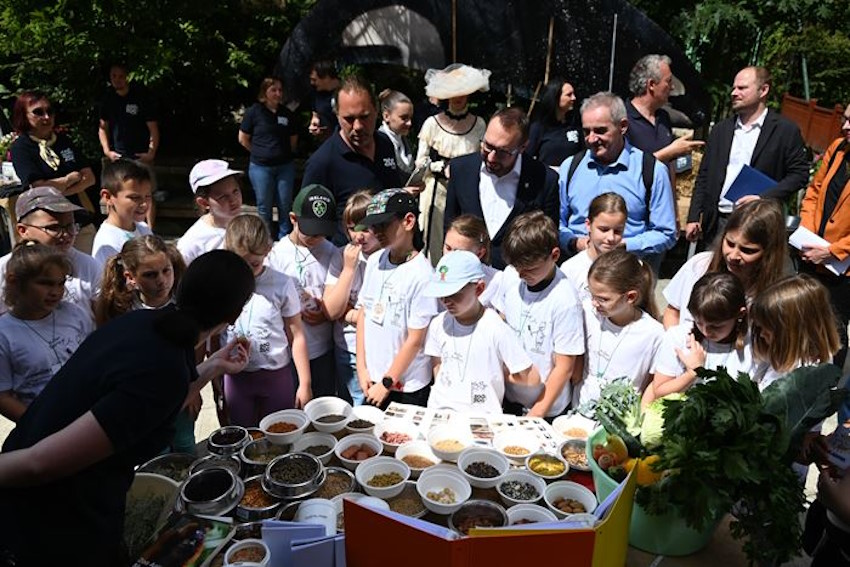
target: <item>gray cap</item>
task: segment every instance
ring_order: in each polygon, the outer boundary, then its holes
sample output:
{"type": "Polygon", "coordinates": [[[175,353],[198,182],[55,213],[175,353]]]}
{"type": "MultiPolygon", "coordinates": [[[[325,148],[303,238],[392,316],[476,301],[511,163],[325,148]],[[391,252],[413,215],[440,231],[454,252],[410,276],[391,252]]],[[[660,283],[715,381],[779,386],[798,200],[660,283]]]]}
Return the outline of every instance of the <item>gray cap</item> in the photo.
{"type": "Polygon", "coordinates": [[[50,212],[59,213],[72,212],[84,209],[69,200],[57,190],[51,187],[45,186],[34,187],[20,194],[15,205],[15,213],[17,218],[21,219],[35,210],[42,209],[50,212]]]}

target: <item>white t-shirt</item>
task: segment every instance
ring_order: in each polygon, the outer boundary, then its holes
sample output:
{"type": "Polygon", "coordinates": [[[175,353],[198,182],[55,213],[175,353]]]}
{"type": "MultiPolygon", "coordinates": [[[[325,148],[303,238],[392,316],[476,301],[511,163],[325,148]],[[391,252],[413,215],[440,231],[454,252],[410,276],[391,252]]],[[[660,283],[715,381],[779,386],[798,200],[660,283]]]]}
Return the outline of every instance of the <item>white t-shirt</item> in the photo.
{"type": "MultiPolygon", "coordinates": [[[[76,305],[88,314],[93,322],[94,319],[93,308],[93,302],[99,294],[103,272],[103,266],[91,256],[71,247],[67,253],[73,268],[73,272],[66,280],[63,301],[76,305]]],[[[11,253],[0,258],[0,294],[5,293],[5,279],[6,267],[11,256],[11,253]]],[[[4,301],[0,301],[0,315],[7,313],[8,307],[4,301]]]]}
{"type": "Polygon", "coordinates": [[[424,347],[424,354],[441,359],[441,365],[428,399],[428,408],[444,408],[478,414],[501,414],[505,388],[505,369],[510,373],[516,373],[530,368],[532,363],[515,334],[493,309],[485,309],[483,316],[473,326],[462,325],[448,312],[441,313],[431,321],[424,347]]]}
{"type": "Polygon", "coordinates": [[[588,298],[583,304],[586,338],[586,347],[584,364],[583,381],[573,392],[573,408],[585,402],[598,400],[603,387],[615,379],[623,377],[630,379],[636,388],[640,389],[650,380],[653,362],[664,335],[663,325],[644,311],[641,318],[623,327],[618,326],[605,317],[598,315],[588,298]]]}
{"type": "Polygon", "coordinates": [[[238,319],[223,332],[223,342],[226,343],[240,336],[244,336],[251,340],[250,356],[245,371],[272,370],[282,368],[291,362],[290,346],[285,331],[284,318],[294,316],[300,313],[301,307],[293,278],[267,266],[256,279],[256,289],[244,307],[238,319]]]}
{"type": "Polygon", "coordinates": [[[103,222],[100,226],[94,238],[92,249],[92,255],[96,260],[105,265],[110,258],[120,253],[124,244],[129,240],[137,236],[141,236],[152,234],[150,227],[145,222],[136,222],[134,231],[127,231],[107,222],[103,222]]]}
{"type": "Polygon", "coordinates": [[[575,255],[562,264],[560,270],[565,274],[576,290],[579,301],[583,303],[590,299],[591,295],[588,284],[588,273],[593,262],[586,249],[575,255]]]}
{"type": "MultiPolygon", "coordinates": [[[[426,329],[437,313],[437,299],[424,296],[422,292],[434,273],[431,264],[421,253],[405,263],[396,266],[389,261],[389,250],[385,249],[371,255],[368,260],[358,303],[364,310],[364,330],[366,367],[373,382],[378,382],[385,376],[408,334],[408,329],[426,329]]],[[[431,360],[420,350],[401,377],[394,377],[404,392],[415,392],[427,386],[431,380],[431,360]]]]}
{"type": "Polygon", "coordinates": [[[678,309],[680,313],[679,324],[689,324],[693,323],[693,316],[687,308],[694,285],[702,276],[706,274],[713,255],[711,251],[696,254],[682,265],[662,293],[669,306],[678,309]]]}
{"type": "MultiPolygon", "coordinates": [[[[316,311],[318,305],[315,299],[322,299],[328,272],[332,271],[338,275],[341,271],[342,259],[340,250],[328,240],[323,240],[311,249],[293,243],[289,237],[285,237],[275,244],[266,261],[268,265],[294,279],[302,310],[316,311]]],[[[305,319],[303,327],[311,361],[333,349],[333,324],[330,320],[312,326],[305,319]]]]}
{"type": "MultiPolygon", "coordinates": [[[[554,278],[546,288],[538,292],[530,291],[515,269],[510,266],[504,271],[502,286],[503,295],[496,303],[496,307],[505,317],[508,324],[521,339],[524,346],[545,383],[554,365],[554,354],[578,356],[584,353],[584,327],[582,310],[574,288],[563,273],[556,269],[554,278]]],[[[546,416],[559,416],[566,408],[571,398],[571,385],[568,379],[546,416]]]]}
{"type": "MultiPolygon", "coordinates": [[[[356,353],[356,326],[346,322],[342,319],[339,319],[334,322],[333,331],[334,342],[337,347],[342,350],[351,353],[356,353]]],[[[351,287],[348,300],[351,305],[357,305],[359,292],[362,286],[366,267],[367,259],[361,252],[353,274],[351,287]]],[[[329,270],[326,278],[325,285],[330,286],[337,284],[341,273],[329,270]]],[[[342,254],[342,247],[340,251],[342,254]]]]}
{"type": "MultiPolygon", "coordinates": [[[[738,372],[745,372],[751,376],[756,366],[752,353],[751,341],[748,333],[743,348],[739,350],[735,349],[733,344],[717,343],[706,339],[701,342],[706,352],[706,359],[703,367],[709,370],[716,370],[723,365],[731,377],[737,377],[738,372]]],[[[657,352],[653,372],[674,377],[678,376],[685,372],[686,368],[677,355],[675,350],[676,346],[687,353],[687,339],[693,328],[693,323],[685,323],[667,329],[657,352]]]]}
{"type": "Polygon", "coordinates": [[[0,391],[14,391],[27,406],[41,391],[94,328],[92,320],[85,311],[73,304],[63,301],[49,315],[39,320],[21,320],[8,313],[0,316],[0,391]]]}
{"type": "Polygon", "coordinates": [[[176,246],[182,255],[186,264],[190,264],[197,257],[209,251],[223,248],[226,229],[213,226],[207,221],[207,217],[205,214],[195,222],[184,234],[178,241],[176,246]]]}
{"type": "Polygon", "coordinates": [[[482,264],[482,268],[484,272],[486,285],[485,289],[479,297],[479,302],[486,307],[491,307],[493,302],[494,298],[501,296],[502,292],[501,288],[503,277],[503,272],[489,265],[482,264]]]}

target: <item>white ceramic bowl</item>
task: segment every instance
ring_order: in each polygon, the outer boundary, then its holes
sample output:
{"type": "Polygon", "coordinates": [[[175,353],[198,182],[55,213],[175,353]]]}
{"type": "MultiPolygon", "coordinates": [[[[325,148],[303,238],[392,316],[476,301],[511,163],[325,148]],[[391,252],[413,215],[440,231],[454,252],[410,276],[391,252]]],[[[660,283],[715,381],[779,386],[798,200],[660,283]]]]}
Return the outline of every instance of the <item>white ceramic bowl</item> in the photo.
{"type": "Polygon", "coordinates": [[[540,448],[540,441],[534,433],[522,430],[509,430],[496,434],[492,441],[492,446],[514,463],[523,463],[528,455],[537,452],[540,448]],[[516,447],[525,449],[526,452],[517,454],[506,452],[505,448],[516,447]]]}
{"type": "Polygon", "coordinates": [[[553,503],[562,498],[567,498],[579,501],[585,508],[585,513],[592,513],[597,506],[597,500],[594,494],[587,488],[577,483],[569,481],[557,481],[546,487],[544,494],[544,500],[548,508],[560,519],[567,518],[570,514],[561,511],[553,503]]]}
{"type": "Polygon", "coordinates": [[[436,456],[445,461],[456,462],[461,452],[466,448],[474,445],[474,438],[471,431],[467,425],[451,424],[446,423],[438,425],[430,429],[427,436],[427,440],[432,450],[436,456]],[[458,441],[463,446],[454,451],[451,451],[437,447],[437,444],[450,440],[458,441]]]}
{"type": "Polygon", "coordinates": [[[240,541],[230,547],[225,554],[224,562],[224,566],[257,565],[265,567],[269,565],[271,554],[269,549],[262,539],[255,539],[251,538],[240,541]],[[238,561],[234,562],[233,558],[239,551],[251,547],[257,547],[262,549],[265,554],[262,560],[258,562],[249,562],[238,561]]]}
{"type": "Polygon", "coordinates": [[[558,454],[558,455],[548,453],[541,451],[539,451],[526,457],[525,462],[525,466],[528,471],[548,481],[559,479],[566,475],[570,468],[569,463],[558,454]],[[563,465],[563,469],[560,473],[548,475],[543,473],[542,471],[534,470],[531,465],[534,460],[541,458],[549,459],[556,461],[563,465]]]}
{"type": "Polygon", "coordinates": [[[343,501],[348,500],[353,502],[357,502],[362,505],[378,509],[390,510],[389,504],[384,500],[360,493],[345,493],[336,496],[331,499],[335,506],[337,517],[337,531],[344,531],[344,506],[343,501]]]}
{"type": "Polygon", "coordinates": [[[510,526],[521,520],[528,520],[533,523],[548,522],[554,522],[558,521],[557,516],[550,510],[542,506],[535,504],[518,504],[506,509],[510,526]]]}
{"type": "Polygon", "coordinates": [[[383,499],[391,498],[401,493],[410,475],[410,468],[403,462],[391,457],[376,457],[363,462],[356,470],[355,475],[356,479],[363,489],[368,495],[383,499]],[[369,482],[375,475],[397,473],[402,479],[398,482],[390,486],[370,486],[369,482]]]}
{"type": "Polygon", "coordinates": [[[337,439],[333,434],[320,432],[316,431],[303,434],[292,446],[291,452],[306,452],[305,449],[314,446],[325,446],[330,448],[326,452],[320,455],[315,455],[325,466],[329,463],[331,458],[334,454],[334,449],[337,443],[337,439]]]}
{"type": "Polygon", "coordinates": [[[412,422],[396,418],[389,418],[376,425],[373,430],[374,436],[381,442],[384,449],[388,454],[394,454],[398,447],[407,442],[411,441],[415,441],[419,439],[419,431],[416,425],[412,422]],[[408,440],[398,443],[390,443],[381,438],[385,435],[383,434],[397,433],[409,436],[408,440]]]}
{"type": "MultiPolygon", "coordinates": [[[[395,453],[395,458],[401,460],[405,457],[415,455],[431,460],[436,465],[442,461],[435,455],[426,441],[419,440],[406,443],[399,446],[395,453]]],[[[408,463],[411,473],[411,478],[415,479],[419,477],[420,473],[431,467],[419,468],[413,467],[408,463]]]]}
{"type": "Polygon", "coordinates": [[[586,448],[587,440],[579,439],[567,439],[560,444],[558,448],[558,455],[562,457],[573,469],[587,472],[591,470],[588,462],[587,464],[586,448]],[[567,447],[572,447],[578,455],[583,455],[585,464],[583,464],[578,460],[571,462],[564,457],[564,452],[567,447]]]}
{"type": "Polygon", "coordinates": [[[353,406],[349,421],[346,422],[345,429],[351,433],[371,433],[376,425],[384,421],[386,415],[377,407],[370,405],[353,406]],[[355,419],[362,419],[370,422],[374,425],[366,428],[356,428],[350,425],[355,419]]]}
{"type": "Polygon", "coordinates": [[[563,415],[558,417],[552,422],[552,426],[556,433],[564,438],[571,439],[587,439],[598,426],[596,422],[579,414],[563,415]]]}
{"type": "Polygon", "coordinates": [[[347,469],[355,471],[361,463],[366,461],[360,461],[343,457],[342,454],[355,445],[366,445],[374,451],[375,455],[369,458],[374,458],[380,455],[383,447],[380,441],[371,434],[353,434],[345,437],[339,440],[334,449],[334,454],[347,469]]]}
{"type": "Polygon", "coordinates": [[[467,479],[471,486],[478,488],[493,488],[504,476],[510,468],[510,464],[507,458],[491,448],[485,448],[472,446],[463,450],[458,457],[457,462],[458,468],[463,476],[467,479]],[[484,478],[473,476],[465,470],[474,462],[483,462],[492,466],[498,471],[498,475],[490,478],[484,478]]]}
{"type": "Polygon", "coordinates": [[[313,399],[304,406],[304,410],[316,430],[320,432],[333,433],[343,430],[352,412],[352,407],[349,403],[342,399],[334,396],[326,396],[313,399]],[[331,415],[339,415],[344,418],[330,423],[318,420],[324,416],[329,416],[331,415]]]}
{"type": "Polygon", "coordinates": [[[310,423],[309,419],[304,411],[296,409],[287,409],[278,411],[268,415],[261,419],[259,426],[269,441],[276,445],[289,445],[295,442],[299,438],[310,423]],[[268,427],[278,422],[286,422],[291,423],[297,426],[295,430],[285,433],[274,433],[268,431],[268,427]]]}
{"type": "Polygon", "coordinates": [[[417,491],[426,507],[433,512],[442,515],[448,515],[459,509],[461,505],[471,497],[472,490],[468,481],[462,476],[458,470],[452,470],[446,467],[431,467],[422,473],[417,481],[417,491]],[[428,492],[439,492],[447,488],[452,490],[457,498],[453,504],[441,503],[427,497],[428,492]]]}
{"type": "Polygon", "coordinates": [[[511,470],[495,485],[499,496],[507,508],[518,504],[529,503],[534,503],[538,501],[542,498],[547,485],[544,480],[538,476],[528,471],[522,470],[511,470]],[[514,481],[529,483],[536,488],[538,497],[528,500],[522,500],[514,498],[505,494],[502,489],[503,483],[514,481]]]}

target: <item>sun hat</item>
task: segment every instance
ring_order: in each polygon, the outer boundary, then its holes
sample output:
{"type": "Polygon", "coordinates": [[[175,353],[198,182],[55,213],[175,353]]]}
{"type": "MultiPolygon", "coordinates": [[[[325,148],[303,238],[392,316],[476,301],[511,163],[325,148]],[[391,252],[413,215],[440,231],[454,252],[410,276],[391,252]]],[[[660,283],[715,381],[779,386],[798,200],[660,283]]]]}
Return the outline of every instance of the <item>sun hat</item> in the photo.
{"type": "Polygon", "coordinates": [[[324,186],[317,184],[311,184],[302,188],[296,196],[293,202],[292,213],[298,218],[298,230],[308,236],[320,236],[330,237],[334,235],[337,227],[336,216],[336,203],[333,193],[324,186]]]}
{"type": "Polygon", "coordinates": [[[491,71],[484,69],[479,69],[463,64],[454,63],[443,69],[430,69],[425,73],[426,89],[426,96],[442,100],[469,95],[475,92],[489,90],[489,78],[491,71]]]}
{"type": "Polygon", "coordinates": [[[84,210],[84,208],[74,204],[57,190],[51,187],[45,186],[34,187],[20,194],[15,205],[15,215],[19,220],[34,211],[40,209],[56,213],[61,213],[79,211],[84,210]]]}
{"type": "Polygon", "coordinates": [[[463,250],[454,250],[441,257],[431,278],[423,290],[423,294],[429,297],[441,298],[450,296],[458,292],[467,284],[484,280],[485,276],[480,259],[471,252],[463,250]]]}
{"type": "Polygon", "coordinates": [[[419,206],[415,196],[402,189],[395,188],[384,190],[374,195],[366,210],[366,215],[354,229],[361,231],[371,226],[388,222],[393,219],[411,213],[418,216],[419,206]]]}
{"type": "Polygon", "coordinates": [[[198,162],[192,169],[189,176],[190,185],[194,193],[197,193],[200,188],[211,185],[220,180],[233,175],[242,175],[242,171],[230,169],[229,165],[226,161],[217,159],[209,159],[198,162]]]}

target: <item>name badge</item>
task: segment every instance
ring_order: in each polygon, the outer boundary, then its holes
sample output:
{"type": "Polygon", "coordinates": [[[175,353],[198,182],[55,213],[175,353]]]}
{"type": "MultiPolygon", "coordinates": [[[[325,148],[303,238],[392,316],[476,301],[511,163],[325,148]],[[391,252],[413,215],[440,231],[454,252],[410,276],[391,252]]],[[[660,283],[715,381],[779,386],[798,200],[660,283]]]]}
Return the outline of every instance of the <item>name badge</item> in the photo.
{"type": "Polygon", "coordinates": [[[373,322],[379,325],[383,325],[384,320],[386,313],[386,308],[382,302],[377,302],[373,307],[371,313],[371,318],[373,322]]]}
{"type": "Polygon", "coordinates": [[[277,119],[277,124],[280,126],[288,126],[289,122],[287,117],[283,116],[278,116],[277,119]]]}

